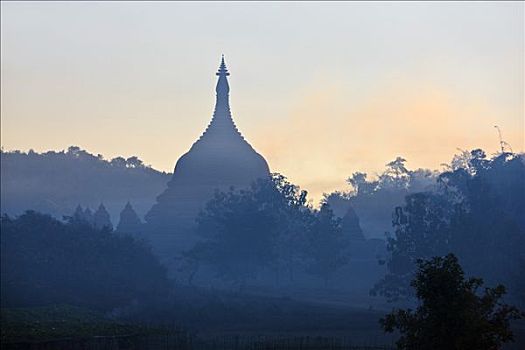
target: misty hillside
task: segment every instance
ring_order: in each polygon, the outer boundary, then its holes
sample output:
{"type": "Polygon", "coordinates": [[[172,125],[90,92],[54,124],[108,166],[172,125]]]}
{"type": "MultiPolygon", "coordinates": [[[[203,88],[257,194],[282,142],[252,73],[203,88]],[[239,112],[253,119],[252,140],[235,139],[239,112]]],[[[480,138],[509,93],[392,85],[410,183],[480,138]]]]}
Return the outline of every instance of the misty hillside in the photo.
{"type": "Polygon", "coordinates": [[[42,154],[31,151],[24,153],[19,151],[1,152],[1,211],[10,215],[19,215],[29,208],[61,218],[64,215],[71,215],[78,204],[95,210],[102,202],[107,209],[114,224],[118,222],[120,212],[129,200],[142,219],[154,202],[157,195],[163,191],[171,175],[151,168],[136,157],[126,159],[119,157],[107,161],[100,155],[96,156],[78,147],[71,146],[65,151],[58,152],[50,151],[42,154]]]}

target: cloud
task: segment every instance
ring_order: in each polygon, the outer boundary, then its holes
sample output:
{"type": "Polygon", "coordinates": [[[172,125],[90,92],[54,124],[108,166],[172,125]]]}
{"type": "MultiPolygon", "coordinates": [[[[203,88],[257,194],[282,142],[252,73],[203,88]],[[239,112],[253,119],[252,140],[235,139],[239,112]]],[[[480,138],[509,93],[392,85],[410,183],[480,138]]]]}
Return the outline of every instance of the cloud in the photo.
{"type": "Polygon", "coordinates": [[[322,193],[346,188],[345,179],[354,171],[381,172],[387,162],[400,155],[406,158],[410,167],[439,168],[441,163],[448,162],[458,148],[469,149],[480,147],[490,152],[496,152],[498,145],[497,134],[493,126],[498,123],[503,128],[505,137],[518,151],[523,142],[523,135],[515,125],[505,124],[501,112],[482,99],[459,97],[456,91],[429,84],[399,80],[379,87],[371,94],[352,94],[344,84],[324,81],[318,81],[303,90],[292,104],[289,112],[276,127],[262,128],[253,136],[254,142],[263,155],[268,159],[272,170],[285,174],[294,182],[309,190],[316,200],[321,199],[322,193]]]}

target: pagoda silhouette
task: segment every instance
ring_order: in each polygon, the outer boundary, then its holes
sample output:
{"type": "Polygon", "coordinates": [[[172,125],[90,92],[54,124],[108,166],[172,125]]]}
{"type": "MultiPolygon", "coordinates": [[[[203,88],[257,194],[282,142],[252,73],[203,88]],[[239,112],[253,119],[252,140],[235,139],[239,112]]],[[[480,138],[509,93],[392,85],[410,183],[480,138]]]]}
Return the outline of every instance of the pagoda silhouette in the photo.
{"type": "Polygon", "coordinates": [[[218,79],[216,87],[216,100],[215,109],[211,121],[202,135],[192,146],[190,150],[179,158],[176,164],[172,178],[168,183],[166,190],[157,197],[157,201],[145,216],[148,232],[165,235],[187,235],[188,230],[195,226],[195,219],[200,211],[213,196],[216,190],[227,191],[232,187],[236,189],[246,188],[258,178],[264,178],[269,176],[269,168],[265,159],[246,141],[237,128],[231,116],[229,101],[228,71],[223,56],[217,73],[218,79]]]}

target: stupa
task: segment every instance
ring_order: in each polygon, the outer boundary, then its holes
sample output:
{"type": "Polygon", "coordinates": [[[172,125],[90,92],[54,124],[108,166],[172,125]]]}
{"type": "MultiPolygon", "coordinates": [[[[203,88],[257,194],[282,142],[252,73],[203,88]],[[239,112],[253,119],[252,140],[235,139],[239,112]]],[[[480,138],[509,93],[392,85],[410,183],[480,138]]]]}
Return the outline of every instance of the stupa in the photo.
{"type": "Polygon", "coordinates": [[[132,204],[128,201],[124,208],[120,214],[120,218],[119,222],[115,231],[121,234],[128,234],[138,236],[140,236],[143,230],[143,225],[140,219],[135,211],[131,205],[132,204]]]}
{"type": "Polygon", "coordinates": [[[191,146],[190,150],[179,158],[176,164],[172,178],[168,183],[166,190],[157,197],[157,202],[145,216],[148,232],[166,235],[188,234],[188,229],[195,225],[195,219],[199,212],[212,197],[216,190],[225,191],[231,188],[238,189],[247,188],[255,179],[268,177],[270,173],[268,165],[264,158],[246,141],[237,128],[231,116],[229,101],[228,71],[223,56],[217,73],[218,79],[216,87],[216,101],[214,113],[210,123],[200,138],[191,146]]]}

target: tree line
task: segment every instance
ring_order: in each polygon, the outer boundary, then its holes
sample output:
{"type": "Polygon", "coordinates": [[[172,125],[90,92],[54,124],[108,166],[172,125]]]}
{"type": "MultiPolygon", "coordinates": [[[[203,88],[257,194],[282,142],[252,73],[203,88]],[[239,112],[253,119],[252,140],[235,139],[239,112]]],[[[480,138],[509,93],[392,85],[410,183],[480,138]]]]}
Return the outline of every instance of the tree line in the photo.
{"type": "MultiPolygon", "coordinates": [[[[522,277],[525,273],[525,164],[523,154],[501,153],[489,158],[481,149],[458,154],[446,169],[440,173],[407,169],[403,158],[395,159],[377,179],[370,179],[363,173],[354,173],[348,180],[353,190],[329,194],[318,209],[308,203],[307,193],[278,173],[256,182],[249,188],[216,193],[197,218],[196,233],[201,240],[185,253],[178,267],[187,274],[190,285],[196,275],[208,270],[223,281],[241,289],[261,275],[270,275],[277,281],[284,279],[291,281],[303,275],[314,276],[326,284],[344,266],[352,263],[351,248],[366,241],[367,231],[361,229],[361,211],[378,205],[377,217],[386,216],[384,206],[390,205],[391,229],[387,236],[388,254],[375,262],[386,266],[388,272],[372,289],[372,293],[393,301],[405,298],[440,301],[440,297],[425,291],[437,290],[442,270],[455,279],[454,291],[466,291],[457,303],[472,308],[485,302],[491,314],[504,292],[497,284],[504,284],[513,300],[524,305],[525,287],[522,277]],[[462,280],[464,275],[481,276],[490,287],[484,299],[475,299],[481,282],[462,280]],[[437,278],[423,283],[428,274],[437,278]],[[433,261],[430,266],[420,261],[433,261]]],[[[2,302],[9,306],[54,303],[68,303],[107,310],[168,295],[171,289],[165,270],[144,243],[129,236],[116,235],[111,232],[106,215],[100,210],[96,224],[86,224],[86,210],[80,210],[65,222],[32,211],[15,218],[5,216],[1,217],[2,302]]],[[[426,332],[434,326],[419,317],[427,312],[424,304],[420,314],[397,313],[384,320],[385,329],[390,330],[419,322],[426,332]]],[[[135,212],[128,208],[123,211],[130,225],[141,225],[135,212]]],[[[503,309],[500,321],[504,323],[514,314],[512,309],[503,309]]],[[[410,336],[407,332],[405,348],[409,348],[410,336]]],[[[444,298],[451,301],[457,298],[455,294],[444,298]]],[[[373,225],[365,224],[369,231],[373,225]]]]}
{"type": "Polygon", "coordinates": [[[0,194],[2,214],[19,215],[29,209],[49,214],[59,218],[66,214],[72,213],[78,204],[95,208],[103,201],[111,217],[116,217],[126,202],[132,202],[140,216],[144,215],[151,207],[157,195],[163,191],[172,174],[153,169],[136,156],[106,159],[101,155],[92,154],[76,146],[72,146],[65,150],[39,153],[31,150],[27,152],[1,150],[1,189],[0,194]]]}
{"type": "Polygon", "coordinates": [[[55,304],[71,304],[104,311],[108,311],[133,304],[142,304],[168,296],[172,287],[165,270],[151,251],[148,245],[128,235],[116,235],[107,227],[98,229],[82,221],[62,222],[48,215],[29,211],[15,219],[5,215],[0,218],[1,232],[0,239],[1,255],[1,296],[2,307],[22,307],[55,304]]]}
{"type": "Polygon", "coordinates": [[[410,296],[414,293],[409,287],[409,281],[413,277],[417,259],[434,257],[454,253],[459,259],[467,273],[482,276],[489,284],[505,283],[512,295],[525,305],[525,222],[525,167],[524,156],[505,152],[489,159],[482,150],[478,149],[464,155],[460,166],[453,166],[438,176],[436,190],[410,194],[405,199],[405,204],[394,209],[393,214],[393,232],[388,238],[389,257],[386,262],[389,273],[374,287],[374,292],[393,300],[410,296]]]}
{"type": "Polygon", "coordinates": [[[445,171],[438,173],[423,170],[411,171],[404,166],[405,159],[399,157],[387,165],[387,170],[376,180],[368,180],[364,173],[354,173],[348,182],[354,186],[351,192],[338,192],[327,196],[318,210],[307,203],[307,193],[278,173],[268,180],[261,180],[248,189],[217,193],[197,218],[197,231],[201,241],[185,254],[187,267],[191,270],[190,279],[202,264],[210,266],[220,278],[240,286],[264,271],[272,271],[276,277],[293,279],[294,273],[303,272],[319,277],[326,282],[339,269],[350,262],[352,246],[361,244],[348,231],[348,226],[360,231],[360,217],[356,217],[349,224],[334,214],[334,210],[352,212],[353,205],[394,203],[404,197],[404,202],[390,208],[392,228],[391,233],[386,232],[388,254],[377,261],[387,266],[388,274],[378,282],[371,292],[393,300],[412,296],[410,281],[414,275],[417,259],[456,253],[467,272],[483,276],[489,284],[506,283],[513,296],[523,299],[525,292],[523,280],[525,257],[525,168],[523,155],[503,153],[490,158],[480,149],[457,155],[445,171]]]}
{"type": "Polygon", "coordinates": [[[202,238],[195,246],[184,254],[185,261],[197,269],[203,264],[211,267],[219,277],[240,287],[263,271],[273,273],[277,281],[281,278],[293,279],[295,273],[300,270],[327,280],[346,260],[346,250],[349,244],[349,238],[343,233],[340,220],[334,216],[328,205],[324,205],[317,210],[307,203],[307,193],[291,183],[281,174],[272,174],[271,178],[258,180],[248,189],[236,190],[232,188],[229,192],[217,192],[197,218],[196,234],[202,238]]]}

